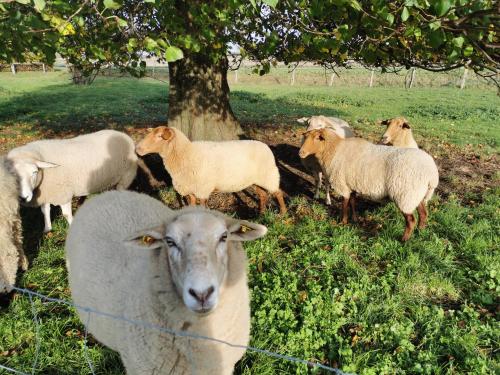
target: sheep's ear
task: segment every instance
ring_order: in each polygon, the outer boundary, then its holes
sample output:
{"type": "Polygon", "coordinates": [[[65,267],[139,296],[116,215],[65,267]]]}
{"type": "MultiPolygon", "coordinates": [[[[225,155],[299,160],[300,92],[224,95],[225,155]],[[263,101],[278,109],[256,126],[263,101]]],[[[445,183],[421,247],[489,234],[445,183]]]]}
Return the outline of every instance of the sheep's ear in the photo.
{"type": "Polygon", "coordinates": [[[297,122],[303,124],[308,122],[310,118],[311,117],[303,117],[298,119],[297,118],[297,122]]]}
{"type": "Polygon", "coordinates": [[[167,127],[166,127],[162,130],[161,137],[165,140],[171,140],[174,136],[175,133],[174,132],[171,128],[167,127]]]}
{"type": "Polygon", "coordinates": [[[402,127],[406,129],[410,129],[411,128],[409,123],[406,121],[405,121],[402,126],[402,127]]]}
{"type": "Polygon", "coordinates": [[[163,246],[163,242],[166,231],[165,224],[160,225],[152,228],[141,230],[137,232],[123,242],[127,243],[126,244],[139,249],[154,249],[159,248],[163,246]]]}
{"type": "Polygon", "coordinates": [[[384,125],[382,126],[388,125],[390,120],[388,119],[380,121],[380,125],[384,125]]]}
{"type": "Polygon", "coordinates": [[[60,166],[54,163],[47,162],[38,160],[34,160],[33,163],[35,165],[39,168],[42,169],[44,169],[57,167],[60,166]]]}
{"type": "Polygon", "coordinates": [[[263,237],[267,232],[267,227],[263,225],[254,223],[247,221],[230,218],[226,218],[226,221],[228,229],[228,239],[234,241],[248,241],[257,239],[263,237]]]}

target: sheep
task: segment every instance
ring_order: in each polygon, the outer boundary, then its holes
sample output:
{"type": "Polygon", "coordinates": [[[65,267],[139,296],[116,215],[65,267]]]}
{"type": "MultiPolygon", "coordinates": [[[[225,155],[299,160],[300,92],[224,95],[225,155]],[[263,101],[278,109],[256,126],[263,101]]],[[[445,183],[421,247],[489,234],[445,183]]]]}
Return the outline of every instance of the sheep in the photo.
{"type": "Polygon", "coordinates": [[[247,140],[217,142],[199,141],[192,142],[179,130],[171,127],[162,126],[155,128],[136,145],[136,153],[141,156],[151,153],[159,153],[167,171],[171,176],[174,189],[182,196],[187,196],[190,205],[195,205],[198,198],[201,204],[205,206],[210,194],[214,191],[230,193],[240,191],[252,185],[256,185],[256,190],[259,197],[259,207],[261,214],[267,206],[268,192],[273,194],[279,203],[280,213],[287,213],[282,192],[279,187],[280,177],[273,154],[267,145],[259,141],[247,140]]]}
{"type": "MultiPolygon", "coordinates": [[[[338,135],[344,138],[353,137],[354,135],[348,123],[344,120],[334,117],[327,117],[320,115],[322,116],[313,116],[309,118],[304,117],[297,120],[300,123],[307,123],[308,125],[306,132],[316,129],[327,128],[335,130],[338,135]]],[[[314,198],[319,199],[320,187],[321,187],[323,174],[320,166],[315,156],[311,155],[303,159],[301,159],[303,166],[312,173],[315,181],[315,191],[314,198]]],[[[331,199],[329,191],[330,185],[325,183],[326,195],[326,204],[331,206],[331,199]]]]}
{"type": "MultiPolygon", "coordinates": [[[[72,298],[76,305],[181,332],[224,340],[233,344],[245,346],[249,343],[250,319],[249,292],[246,275],[247,259],[240,241],[254,240],[265,235],[268,230],[265,226],[235,219],[199,206],[190,206],[174,212],[160,202],[146,195],[128,191],[113,191],[101,194],[88,200],[79,209],[69,230],[66,243],[67,264],[72,298]]],[[[231,374],[235,364],[246,351],[240,347],[232,347],[211,341],[174,336],[146,327],[94,314],[90,318],[84,309],[77,308],[81,320],[96,339],[119,353],[128,374],[231,374]]]]}
{"type": "Polygon", "coordinates": [[[0,157],[0,255],[0,293],[7,293],[11,291],[11,286],[15,284],[17,272],[20,266],[23,271],[27,270],[28,265],[28,261],[24,253],[22,245],[22,234],[21,221],[19,212],[18,191],[16,177],[8,171],[5,162],[4,157],[0,157]]]}
{"type": "Polygon", "coordinates": [[[426,203],[431,198],[439,180],[438,170],[432,157],[423,151],[418,149],[400,148],[373,144],[360,138],[341,138],[333,131],[329,129],[319,129],[307,133],[306,139],[299,152],[300,157],[304,158],[310,155],[316,155],[333,189],[343,197],[342,214],[342,222],[347,225],[348,219],[348,209],[350,204],[353,214],[353,220],[357,221],[354,196],[358,194],[373,200],[381,200],[387,197],[394,201],[405,217],[406,226],[402,239],[403,243],[409,239],[415,226],[416,221],[413,212],[417,208],[419,215],[419,228],[423,229],[426,225],[427,215],[426,203]]]}
{"type": "Polygon", "coordinates": [[[411,127],[407,120],[402,117],[398,117],[400,118],[395,118],[381,121],[381,125],[387,126],[387,128],[381,139],[381,143],[387,145],[391,145],[396,147],[405,148],[419,148],[413,136],[411,127]]]}
{"type": "Polygon", "coordinates": [[[40,206],[44,216],[44,233],[52,230],[50,215],[50,205],[60,205],[64,217],[70,225],[72,221],[72,198],[85,196],[112,188],[125,189],[131,184],[136,175],[138,158],[134,150],[135,145],[131,138],[124,133],[112,130],[104,130],[68,139],[40,140],[13,149],[8,153],[7,158],[18,179],[20,187],[20,196],[24,205],[36,207],[40,206]]]}

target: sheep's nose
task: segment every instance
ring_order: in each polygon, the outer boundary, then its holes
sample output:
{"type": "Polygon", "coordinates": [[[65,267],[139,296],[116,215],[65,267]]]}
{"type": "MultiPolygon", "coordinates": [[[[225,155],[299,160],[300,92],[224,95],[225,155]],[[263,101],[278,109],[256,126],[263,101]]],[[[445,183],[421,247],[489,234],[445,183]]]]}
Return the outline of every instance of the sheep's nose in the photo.
{"type": "Polygon", "coordinates": [[[32,196],[30,195],[26,195],[28,196],[20,196],[20,198],[23,203],[27,203],[31,200],[32,196]]]}
{"type": "Polygon", "coordinates": [[[301,158],[305,158],[307,155],[306,154],[304,150],[303,152],[302,148],[299,152],[300,159],[301,158]]]}
{"type": "Polygon", "coordinates": [[[213,293],[215,289],[212,285],[209,288],[204,291],[197,291],[191,288],[189,290],[189,294],[192,296],[203,306],[213,293]]]}
{"type": "Polygon", "coordinates": [[[388,142],[388,138],[387,136],[383,136],[381,140],[381,141],[383,144],[387,144],[388,142]]]}

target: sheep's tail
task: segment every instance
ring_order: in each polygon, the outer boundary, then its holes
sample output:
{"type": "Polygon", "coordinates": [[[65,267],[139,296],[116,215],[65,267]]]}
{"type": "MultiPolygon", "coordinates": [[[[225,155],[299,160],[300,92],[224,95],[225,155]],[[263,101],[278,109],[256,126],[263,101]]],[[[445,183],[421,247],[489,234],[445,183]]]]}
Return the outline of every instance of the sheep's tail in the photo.
{"type": "Polygon", "coordinates": [[[423,199],[423,202],[426,203],[432,198],[434,191],[438,184],[439,178],[437,175],[436,178],[432,180],[428,183],[428,186],[427,191],[423,199]]]}

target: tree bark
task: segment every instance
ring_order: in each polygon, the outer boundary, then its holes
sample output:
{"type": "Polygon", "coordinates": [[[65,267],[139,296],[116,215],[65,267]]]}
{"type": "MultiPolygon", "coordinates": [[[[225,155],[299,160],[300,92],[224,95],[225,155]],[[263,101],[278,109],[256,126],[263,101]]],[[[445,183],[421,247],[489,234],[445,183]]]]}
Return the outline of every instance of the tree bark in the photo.
{"type": "Polygon", "coordinates": [[[202,54],[185,54],[183,59],[169,63],[169,79],[170,83],[169,94],[168,125],[183,131],[190,140],[217,140],[215,141],[238,139],[242,132],[241,128],[231,108],[229,101],[230,90],[227,80],[228,62],[226,57],[214,63],[209,57],[202,54]]]}

